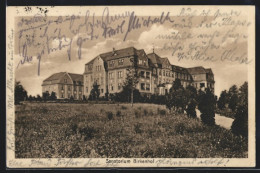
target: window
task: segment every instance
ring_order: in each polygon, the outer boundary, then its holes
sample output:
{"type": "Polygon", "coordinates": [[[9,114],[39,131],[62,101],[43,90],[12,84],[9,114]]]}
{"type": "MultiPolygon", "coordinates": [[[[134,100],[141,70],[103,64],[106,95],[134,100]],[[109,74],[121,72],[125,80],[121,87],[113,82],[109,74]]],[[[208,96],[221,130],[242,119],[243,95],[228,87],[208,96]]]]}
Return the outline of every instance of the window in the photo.
{"type": "Polygon", "coordinates": [[[78,98],[77,97],[76,93],[75,95],[74,93],[74,99],[78,98]]]}
{"type": "Polygon", "coordinates": [[[161,75],[161,70],[159,70],[159,75],[161,75]]]}
{"type": "Polygon", "coordinates": [[[103,93],[103,89],[101,89],[101,93],[103,93]]]}
{"type": "Polygon", "coordinates": [[[67,83],[67,79],[64,79],[64,83],[67,83]]]}
{"type": "Polygon", "coordinates": [[[110,60],[112,61],[109,61],[109,67],[113,67],[114,65],[114,60],[110,60]]]}
{"type": "Polygon", "coordinates": [[[146,66],[146,61],[144,59],[143,65],[146,66]]]}
{"type": "Polygon", "coordinates": [[[61,98],[64,98],[64,94],[62,92],[61,98]]]}
{"type": "Polygon", "coordinates": [[[205,83],[200,83],[200,88],[201,88],[205,87],[205,83]]]}
{"type": "Polygon", "coordinates": [[[150,84],[146,84],[146,90],[149,91],[150,91],[150,84]]]}
{"type": "Polygon", "coordinates": [[[122,78],[123,76],[123,75],[122,71],[118,71],[118,78],[122,78]]]}
{"type": "Polygon", "coordinates": [[[149,79],[150,79],[150,72],[146,72],[146,78],[149,79]]]}
{"type": "Polygon", "coordinates": [[[74,86],[74,91],[76,91],[76,86],[74,86]]]}
{"type": "Polygon", "coordinates": [[[104,78],[102,76],[101,78],[101,85],[103,85],[103,82],[104,78]]]}
{"type": "Polygon", "coordinates": [[[110,72],[109,75],[109,79],[112,79],[113,77],[113,72],[110,72]]]}
{"type": "Polygon", "coordinates": [[[118,65],[123,65],[124,59],[119,59],[118,61],[118,65]]]}
{"type": "Polygon", "coordinates": [[[64,90],[64,85],[61,85],[61,90],[64,90]]]}
{"type": "Polygon", "coordinates": [[[79,92],[83,91],[82,90],[81,86],[80,88],[79,86],[79,92]]]}
{"type": "Polygon", "coordinates": [[[88,67],[89,70],[92,70],[92,66],[93,68],[92,64],[89,64],[88,67]]]}
{"type": "Polygon", "coordinates": [[[88,93],[88,87],[86,87],[86,93],[88,93]]]}
{"type": "Polygon", "coordinates": [[[82,85],[80,80],[79,82],[78,80],[78,84],[81,85],[82,85]]]}
{"type": "Polygon", "coordinates": [[[154,68],[153,70],[153,74],[156,74],[156,69],[154,68]]]}
{"type": "Polygon", "coordinates": [[[113,91],[113,85],[111,83],[110,89],[111,87],[111,91],[113,91]]]}
{"type": "Polygon", "coordinates": [[[72,95],[68,94],[68,98],[72,97],[70,96],[72,95]]]}
{"type": "Polygon", "coordinates": [[[121,90],[122,86],[122,84],[120,83],[118,83],[118,90],[121,90]]]}
{"type": "Polygon", "coordinates": [[[141,85],[141,90],[145,90],[145,84],[143,83],[139,84],[141,85]]]}
{"type": "Polygon", "coordinates": [[[141,60],[138,61],[140,66],[141,64],[142,66],[143,61],[141,60]]]}
{"type": "Polygon", "coordinates": [[[166,75],[168,78],[168,71],[166,71],[166,75]]]}
{"type": "Polygon", "coordinates": [[[165,70],[163,70],[163,76],[165,76],[165,70]]]}
{"type": "Polygon", "coordinates": [[[91,74],[91,82],[93,82],[93,76],[91,74]]]}
{"type": "Polygon", "coordinates": [[[141,77],[144,77],[145,72],[143,71],[141,71],[140,74],[141,77]]]}
{"type": "Polygon", "coordinates": [[[73,81],[73,84],[76,85],[76,81],[73,81]]]}
{"type": "Polygon", "coordinates": [[[68,86],[68,91],[71,91],[71,86],[68,86]]]}

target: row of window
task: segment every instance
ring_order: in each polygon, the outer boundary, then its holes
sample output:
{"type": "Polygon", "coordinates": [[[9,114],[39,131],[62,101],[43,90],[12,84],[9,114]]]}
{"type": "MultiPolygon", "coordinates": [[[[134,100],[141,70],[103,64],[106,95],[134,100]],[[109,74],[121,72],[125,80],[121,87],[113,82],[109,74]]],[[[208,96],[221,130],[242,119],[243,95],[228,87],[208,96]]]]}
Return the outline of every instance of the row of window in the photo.
{"type": "Polygon", "coordinates": [[[140,83],[140,89],[144,91],[144,90],[149,91],[150,91],[150,84],[148,83],[140,83]]]}
{"type": "MultiPolygon", "coordinates": [[[[123,71],[118,71],[117,74],[118,79],[119,78],[123,78],[123,71]]],[[[108,75],[109,80],[110,79],[114,79],[114,72],[109,72],[108,75]]]]}
{"type": "MultiPolygon", "coordinates": [[[[71,86],[69,84],[67,87],[68,92],[69,91],[71,91],[71,86]]],[[[61,85],[61,90],[63,91],[65,89],[65,85],[61,85]]],[[[78,86],[79,90],[80,93],[82,91],[82,87],[80,86],[78,86]]],[[[72,91],[77,91],[76,87],[77,89],[77,87],[74,86],[73,88],[75,89],[72,91]]]]}
{"type": "MultiPolygon", "coordinates": [[[[109,63],[109,67],[114,67],[115,61],[117,60],[112,60],[110,61],[109,61],[108,65],[109,63]]],[[[120,59],[116,61],[118,61],[118,64],[119,66],[124,64],[124,59],[120,59]]]]}
{"type": "MultiPolygon", "coordinates": [[[[82,85],[81,81],[73,81],[73,83],[75,86],[78,82],[78,85],[82,85]]],[[[64,83],[67,83],[69,81],[66,79],[64,79],[64,83]]]]}
{"type": "Polygon", "coordinates": [[[143,79],[144,78],[150,79],[150,72],[140,71],[140,75],[143,79]]]}

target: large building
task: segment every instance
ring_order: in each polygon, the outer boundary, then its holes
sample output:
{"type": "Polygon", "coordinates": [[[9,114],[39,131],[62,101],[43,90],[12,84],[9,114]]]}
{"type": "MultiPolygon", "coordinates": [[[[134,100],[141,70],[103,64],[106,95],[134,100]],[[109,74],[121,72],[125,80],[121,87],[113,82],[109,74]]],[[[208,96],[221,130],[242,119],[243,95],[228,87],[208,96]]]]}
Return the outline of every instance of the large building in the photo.
{"type": "Polygon", "coordinates": [[[83,75],[70,73],[64,72],[59,72],[61,73],[56,73],[52,75],[43,81],[42,86],[42,92],[49,92],[47,93],[51,94],[51,92],[55,92],[58,99],[69,99],[72,97],[77,100],[81,100],[83,97],[83,75]]]}
{"type": "Polygon", "coordinates": [[[92,60],[85,64],[85,69],[83,75],[63,72],[54,74],[42,82],[43,92],[51,92],[53,91],[57,93],[57,98],[69,98],[73,93],[74,99],[82,99],[82,95],[84,95],[88,98],[90,94],[93,84],[96,83],[99,85],[100,96],[105,96],[106,93],[113,94],[121,91],[129,69],[131,69],[138,73],[138,83],[136,87],[140,92],[140,93],[165,95],[171,88],[173,81],[180,78],[181,84],[185,87],[191,84],[198,89],[210,88],[214,93],[214,75],[211,69],[206,69],[202,67],[185,68],[171,64],[168,58],[164,57],[161,57],[155,53],[146,54],[146,52],[142,49],[139,50],[133,47],[128,47],[128,48],[117,50],[114,49],[110,52],[104,53],[97,56],[92,60]],[[76,88],[75,92],[71,92],[75,88],[76,88]]]}

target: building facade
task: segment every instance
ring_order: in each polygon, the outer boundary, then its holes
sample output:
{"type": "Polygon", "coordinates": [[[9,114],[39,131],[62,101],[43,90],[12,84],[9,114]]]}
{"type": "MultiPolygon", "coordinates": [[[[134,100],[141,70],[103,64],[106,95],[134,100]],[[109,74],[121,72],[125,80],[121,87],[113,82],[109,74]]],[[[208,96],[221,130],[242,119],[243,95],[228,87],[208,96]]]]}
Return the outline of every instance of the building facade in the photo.
{"type": "Polygon", "coordinates": [[[98,84],[100,96],[104,96],[107,94],[114,94],[122,91],[125,80],[130,69],[133,70],[138,74],[138,83],[136,87],[141,94],[155,94],[164,95],[169,92],[172,85],[175,80],[179,78],[184,88],[190,85],[203,90],[206,88],[210,88],[214,93],[214,75],[211,69],[206,69],[202,66],[189,68],[182,67],[171,64],[168,58],[163,58],[153,52],[147,55],[143,49],[138,50],[133,47],[117,50],[114,49],[110,52],[104,53],[99,55],[89,62],[85,64],[85,69],[83,75],[63,72],[54,74],[43,81],[42,88],[43,92],[47,91],[50,92],[54,91],[59,99],[68,98],[73,95],[75,99],[81,99],[84,94],[88,99],[94,83],[98,84]]]}
{"type": "Polygon", "coordinates": [[[57,97],[57,99],[70,99],[72,96],[74,100],[79,100],[83,99],[83,93],[84,95],[83,88],[83,75],[70,73],[64,72],[59,72],[61,73],[56,73],[52,75],[43,81],[42,86],[42,93],[47,92],[50,94],[53,92],[55,92],[57,97]]]}

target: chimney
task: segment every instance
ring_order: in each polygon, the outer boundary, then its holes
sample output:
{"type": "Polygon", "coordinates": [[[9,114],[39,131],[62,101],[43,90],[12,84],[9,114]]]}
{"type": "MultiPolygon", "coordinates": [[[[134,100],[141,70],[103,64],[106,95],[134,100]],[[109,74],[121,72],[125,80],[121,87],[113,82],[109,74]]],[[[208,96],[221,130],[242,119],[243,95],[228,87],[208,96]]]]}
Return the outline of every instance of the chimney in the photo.
{"type": "Polygon", "coordinates": [[[113,46],[113,54],[115,52],[115,48],[113,46]]]}

